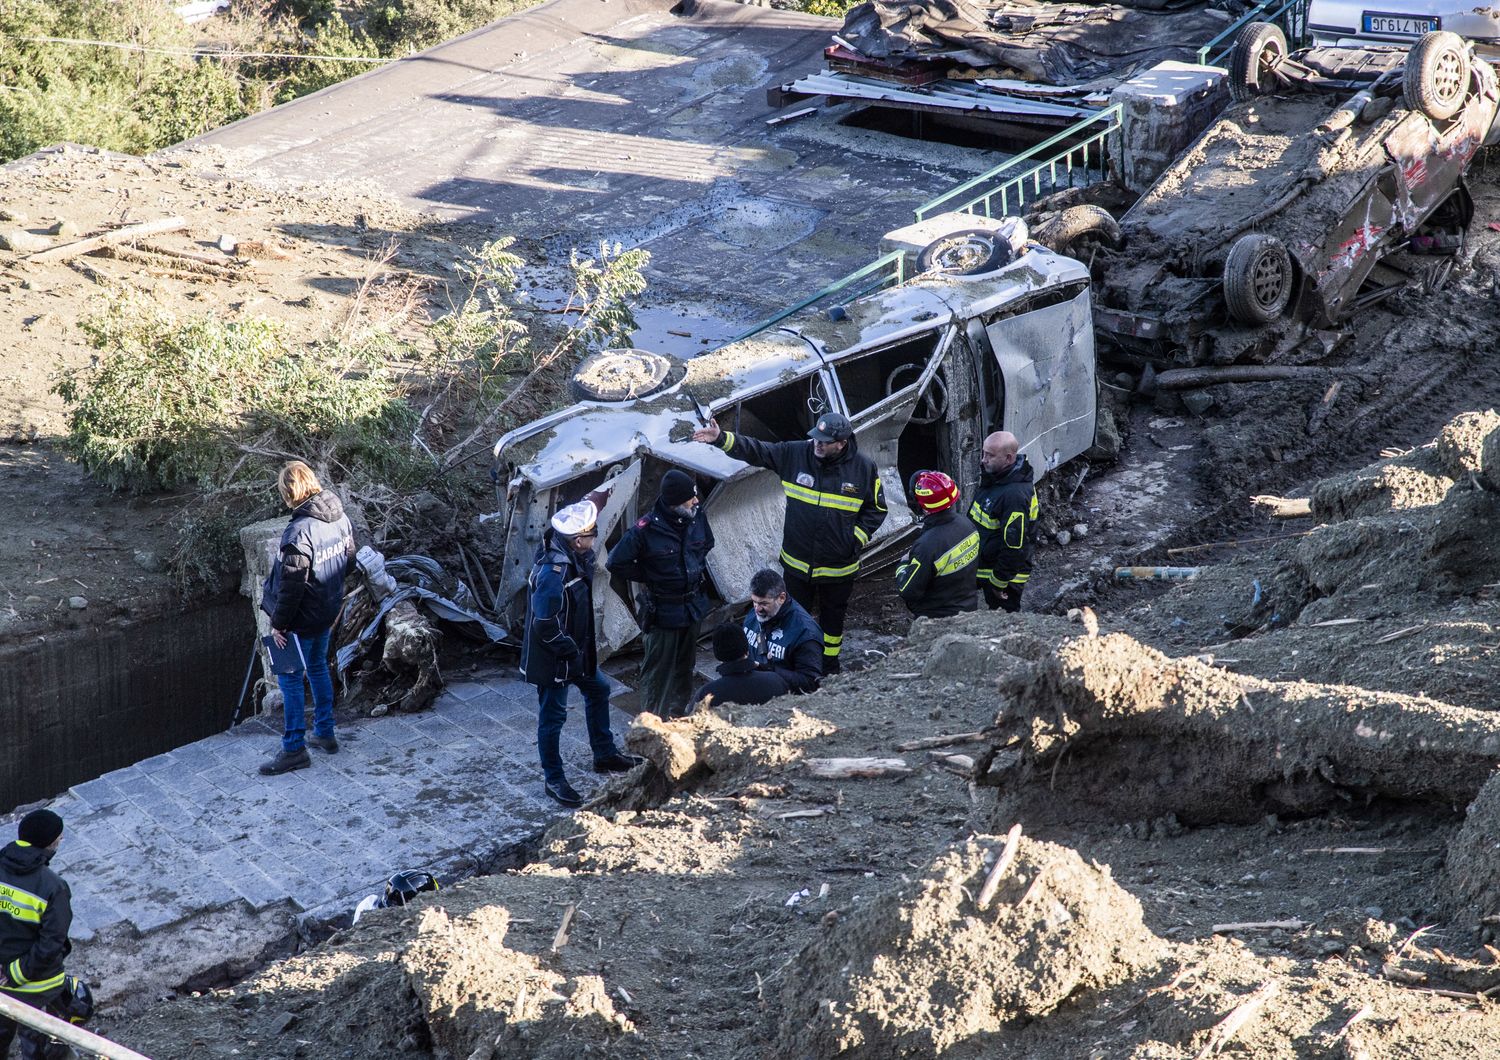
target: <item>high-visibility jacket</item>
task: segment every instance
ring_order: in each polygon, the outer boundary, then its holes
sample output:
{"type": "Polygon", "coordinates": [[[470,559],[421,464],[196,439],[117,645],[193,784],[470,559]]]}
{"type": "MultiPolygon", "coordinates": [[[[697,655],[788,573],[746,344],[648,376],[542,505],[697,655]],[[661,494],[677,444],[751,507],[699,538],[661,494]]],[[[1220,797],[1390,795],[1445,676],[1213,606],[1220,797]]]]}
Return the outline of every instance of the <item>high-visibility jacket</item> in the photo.
{"type": "Polygon", "coordinates": [[[985,471],[967,515],[980,532],[981,544],[977,576],[980,583],[1004,589],[1012,585],[1022,588],[1030,578],[1034,544],[1033,526],[1039,513],[1032,469],[1024,456],[1018,456],[1009,470],[997,476],[985,471]]]}
{"type": "Polygon", "coordinates": [[[858,453],[853,439],[839,459],[826,463],[815,456],[812,441],[765,442],[723,431],[717,444],[732,458],[773,471],[780,477],[787,501],[780,560],[788,571],[814,580],[852,578],[858,572],[860,553],[887,516],[879,475],[873,460],[858,453]]]}
{"type": "Polygon", "coordinates": [[[56,998],[63,989],[63,962],[71,948],[68,935],[72,919],[69,887],[48,865],[53,852],[17,840],[0,849],[0,968],[4,973],[0,988],[7,994],[40,1008],[56,998]]]}
{"type": "Polygon", "coordinates": [[[905,561],[897,570],[896,582],[899,595],[914,615],[929,617],[947,617],[976,609],[976,578],[980,549],[980,536],[968,518],[950,510],[924,517],[922,531],[905,561]]]}

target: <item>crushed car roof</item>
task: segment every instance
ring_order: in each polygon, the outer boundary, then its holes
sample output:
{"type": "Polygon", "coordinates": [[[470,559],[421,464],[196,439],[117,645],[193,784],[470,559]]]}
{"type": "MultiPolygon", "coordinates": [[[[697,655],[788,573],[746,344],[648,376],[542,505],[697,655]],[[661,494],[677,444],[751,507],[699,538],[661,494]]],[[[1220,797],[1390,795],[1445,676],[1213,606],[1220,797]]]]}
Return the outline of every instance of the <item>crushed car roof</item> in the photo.
{"type": "Polygon", "coordinates": [[[506,433],[494,446],[495,461],[508,464],[538,488],[548,488],[645,452],[723,480],[745,471],[745,466],[709,444],[683,445],[699,422],[698,401],[714,411],[815,372],[825,358],[834,362],[871,348],[892,343],[958,319],[980,315],[1061,283],[1088,281],[1088,272],[1081,264],[1031,245],[1026,253],[996,272],[970,277],[925,275],[848,303],[840,320],[819,309],[806,309],[790,317],[777,328],[761,332],[692,358],[683,381],[657,394],[625,402],[582,402],[506,433]]]}

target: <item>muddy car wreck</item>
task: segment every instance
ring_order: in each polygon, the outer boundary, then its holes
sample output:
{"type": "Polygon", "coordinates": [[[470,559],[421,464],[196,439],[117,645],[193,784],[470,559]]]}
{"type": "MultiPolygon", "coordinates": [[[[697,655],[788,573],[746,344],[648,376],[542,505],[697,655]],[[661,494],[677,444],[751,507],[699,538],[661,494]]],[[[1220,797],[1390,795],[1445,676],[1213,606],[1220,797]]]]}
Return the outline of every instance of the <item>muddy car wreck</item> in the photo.
{"type": "Polygon", "coordinates": [[[1264,359],[1300,341],[1310,329],[1335,328],[1360,310],[1409,286],[1431,291],[1444,283],[1461,251],[1474,208],[1464,177],[1479,147],[1494,141],[1497,101],[1496,72],[1454,33],[1429,33],[1412,48],[1309,48],[1291,54],[1278,26],[1251,22],[1237,35],[1230,64],[1230,88],[1235,101],[1124,215],[1116,229],[1106,216],[1093,234],[1106,244],[1092,260],[1099,282],[1096,321],[1103,338],[1155,359],[1198,364],[1264,359]]]}
{"type": "MultiPolygon", "coordinates": [[[[553,511],[593,491],[609,491],[600,513],[600,548],[605,551],[653,503],[662,474],[675,467],[694,475],[719,538],[708,560],[711,598],[724,607],[746,600],[749,576],[775,558],[786,498],[776,476],[733,460],[716,447],[689,441],[693,429],[712,415],[729,429],[764,438],[800,438],[823,410],[845,413],[855,425],[857,446],[878,466],[890,514],[865,551],[867,572],[906,538],[915,524],[904,495],[909,474],[926,466],[948,469],[968,491],[978,478],[977,453],[987,432],[1003,427],[1015,433],[1040,476],[1084,452],[1093,444],[1097,395],[1089,277],[1083,266],[1029,241],[1023,221],[954,214],[933,218],[886,235],[884,247],[897,266],[894,285],[828,308],[805,308],[736,341],[684,362],[637,350],[603,351],[581,364],[572,384],[581,402],[506,434],[494,446],[494,469],[500,489],[505,538],[499,593],[513,628],[521,628],[527,575],[553,511]]],[[[594,583],[601,651],[616,652],[639,635],[629,585],[611,580],[601,565],[594,583]]]]}

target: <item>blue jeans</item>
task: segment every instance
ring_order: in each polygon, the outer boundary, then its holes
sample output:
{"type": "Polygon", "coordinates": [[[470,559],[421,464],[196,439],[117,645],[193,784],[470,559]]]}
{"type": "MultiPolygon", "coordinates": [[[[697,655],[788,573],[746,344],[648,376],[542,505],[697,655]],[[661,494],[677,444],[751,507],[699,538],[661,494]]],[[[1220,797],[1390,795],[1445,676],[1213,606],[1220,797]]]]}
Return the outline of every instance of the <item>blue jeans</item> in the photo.
{"type": "Polygon", "coordinates": [[[333,705],[334,691],[332,678],[328,665],[328,652],[331,628],[313,636],[300,636],[294,633],[287,633],[288,640],[299,642],[306,667],[303,673],[276,675],[283,698],[284,722],[283,751],[295,752],[305,748],[305,706],[304,679],[311,685],[314,707],[314,733],[321,738],[334,737],[333,705]]]}
{"type": "MultiPolygon", "coordinates": [[[[546,781],[552,784],[566,782],[559,746],[561,732],[567,715],[568,683],[538,686],[538,750],[541,767],[546,781]]],[[[609,683],[596,672],[571,681],[584,694],[585,718],[591,750],[596,761],[619,753],[609,724],[609,683]]]]}

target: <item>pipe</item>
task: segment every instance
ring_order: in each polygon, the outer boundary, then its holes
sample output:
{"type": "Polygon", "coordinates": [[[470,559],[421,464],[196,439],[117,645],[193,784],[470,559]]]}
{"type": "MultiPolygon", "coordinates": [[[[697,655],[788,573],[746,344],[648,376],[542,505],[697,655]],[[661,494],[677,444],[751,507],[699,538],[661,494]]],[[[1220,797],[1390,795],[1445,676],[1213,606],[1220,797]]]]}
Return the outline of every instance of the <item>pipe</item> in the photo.
{"type": "Polygon", "coordinates": [[[49,1035],[86,1054],[101,1057],[105,1060],[150,1060],[150,1058],[17,1000],[0,990],[0,1014],[14,1021],[49,1035]]]}
{"type": "Polygon", "coordinates": [[[1116,580],[1127,581],[1182,580],[1192,580],[1198,577],[1203,567],[1140,566],[1115,568],[1116,580]]]}

